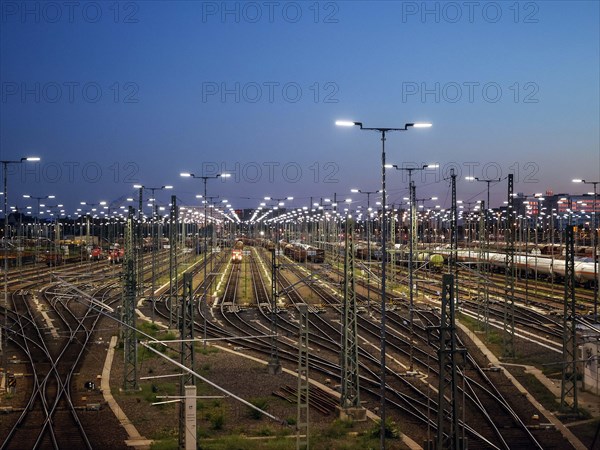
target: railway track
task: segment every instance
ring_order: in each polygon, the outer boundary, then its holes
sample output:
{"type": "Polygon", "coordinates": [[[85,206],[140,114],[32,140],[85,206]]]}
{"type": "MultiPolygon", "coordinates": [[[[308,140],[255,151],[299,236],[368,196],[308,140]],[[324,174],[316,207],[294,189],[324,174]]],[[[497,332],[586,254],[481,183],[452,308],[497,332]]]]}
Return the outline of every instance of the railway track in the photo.
{"type": "MultiPolygon", "coordinates": [[[[527,447],[541,448],[534,437],[529,433],[526,426],[501,395],[492,388],[492,382],[486,378],[482,369],[475,365],[472,369],[479,377],[464,377],[465,396],[483,416],[488,417],[487,432],[482,432],[466,424],[465,430],[472,440],[487,448],[518,448],[518,443],[527,442],[527,447]],[[511,419],[494,426],[496,418],[507,416],[511,419]],[[490,412],[480,406],[485,403],[492,404],[490,412]],[[499,439],[500,445],[494,444],[499,439]]],[[[208,331],[209,335],[240,344],[238,337],[264,334],[270,327],[271,313],[268,300],[269,295],[257,262],[253,262],[253,281],[259,276],[260,282],[254,282],[260,315],[248,321],[248,312],[236,307],[237,270],[230,271],[226,284],[226,289],[220,308],[221,315],[219,320],[225,327],[211,322],[208,331]],[[249,324],[253,322],[261,322],[256,326],[249,324]]],[[[434,422],[436,403],[425,393],[422,385],[412,383],[397,374],[394,368],[389,367],[390,379],[386,401],[401,414],[406,414],[422,426],[435,430],[434,422]]],[[[320,352],[313,352],[310,361],[311,371],[315,371],[323,377],[334,377],[339,379],[339,365],[336,360],[339,353],[339,345],[334,333],[338,333],[340,329],[318,315],[310,314],[311,345],[320,348],[320,352]]],[[[278,322],[280,336],[278,353],[283,362],[295,365],[297,360],[296,346],[288,337],[297,335],[297,328],[293,318],[293,312],[286,313],[280,312],[278,322]],[[290,315],[289,319],[281,316],[290,315]]],[[[363,390],[377,402],[379,382],[377,374],[378,360],[368,352],[360,351],[363,390]]],[[[270,353],[270,340],[265,338],[242,339],[244,348],[266,355],[270,353]]],[[[398,358],[406,357],[406,350],[411,344],[401,336],[405,332],[400,325],[394,333],[399,343],[391,343],[391,348],[398,358]]],[[[422,360],[436,361],[434,349],[427,352],[420,350],[422,360]]],[[[429,364],[423,370],[435,376],[435,364],[429,364]]],[[[376,323],[363,326],[364,331],[370,325],[372,334],[379,334],[376,323]]],[[[304,300],[290,295],[291,289],[286,295],[291,303],[304,300]]],[[[289,280],[280,284],[278,289],[289,289],[289,280]]],[[[330,298],[330,303],[339,309],[339,300],[330,298]]],[[[405,320],[398,316],[398,321],[390,323],[395,326],[405,320]]],[[[426,336],[426,330],[423,326],[421,333],[426,336]]],[[[436,391],[431,382],[430,392],[436,391]]],[[[422,335],[420,341],[427,339],[422,335]]]]}
{"type": "MultiPolygon", "coordinates": [[[[19,348],[26,359],[32,375],[32,390],[27,404],[8,433],[0,449],[30,449],[92,448],[92,443],[81,422],[76,404],[71,394],[71,383],[91,339],[100,317],[90,306],[74,301],[77,294],[69,288],[59,287],[58,283],[52,283],[37,291],[38,285],[31,284],[29,289],[20,289],[11,295],[12,308],[7,312],[11,321],[9,336],[11,342],[19,348]],[[49,331],[51,338],[46,337],[49,331]]],[[[92,295],[101,301],[113,303],[121,297],[113,291],[116,286],[114,281],[94,289],[92,295]]]]}

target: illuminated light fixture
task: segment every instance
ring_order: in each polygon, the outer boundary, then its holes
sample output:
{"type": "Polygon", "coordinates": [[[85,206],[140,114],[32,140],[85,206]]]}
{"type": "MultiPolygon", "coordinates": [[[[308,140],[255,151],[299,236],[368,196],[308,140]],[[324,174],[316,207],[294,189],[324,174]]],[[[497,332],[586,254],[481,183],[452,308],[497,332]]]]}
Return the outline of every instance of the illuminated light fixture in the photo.
{"type": "Polygon", "coordinates": [[[357,122],[341,120],[339,120],[334,123],[338,126],[344,126],[349,127],[354,126],[358,124],[357,122]]]}

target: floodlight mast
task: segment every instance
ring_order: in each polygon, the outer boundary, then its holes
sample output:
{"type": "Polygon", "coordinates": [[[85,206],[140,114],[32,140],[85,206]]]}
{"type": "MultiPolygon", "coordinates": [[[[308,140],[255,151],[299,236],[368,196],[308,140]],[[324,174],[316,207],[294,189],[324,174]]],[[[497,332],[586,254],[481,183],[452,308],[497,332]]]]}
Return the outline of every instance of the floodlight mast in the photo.
{"type": "MultiPolygon", "coordinates": [[[[24,162],[36,162],[41,161],[39,157],[32,156],[28,157],[22,157],[17,160],[1,160],[3,176],[3,196],[4,228],[3,232],[4,244],[4,299],[6,311],[8,309],[8,241],[10,237],[9,233],[8,214],[8,185],[7,178],[8,174],[7,169],[9,165],[21,164],[24,162]]],[[[8,372],[7,360],[8,328],[8,314],[4,314],[4,327],[0,331],[0,349],[2,353],[2,368],[5,374],[8,372]],[[4,342],[2,338],[3,329],[5,337],[4,342]]],[[[3,378],[5,386],[0,387],[6,387],[7,379],[5,375],[3,378]]]]}
{"type": "Polygon", "coordinates": [[[381,134],[382,149],[381,158],[382,187],[381,191],[382,195],[382,270],[381,295],[381,331],[380,335],[381,349],[381,379],[380,377],[381,404],[380,448],[385,450],[385,420],[386,418],[385,403],[386,381],[385,383],[386,361],[386,300],[386,262],[387,256],[386,241],[387,237],[386,214],[386,177],[385,173],[386,165],[385,142],[387,133],[395,131],[407,131],[410,127],[419,128],[428,128],[433,125],[430,123],[406,123],[403,128],[364,127],[362,122],[342,120],[338,120],[335,125],[347,127],[358,126],[361,130],[377,132],[381,134]]]}
{"type": "MultiPolygon", "coordinates": [[[[208,258],[207,249],[208,229],[207,224],[208,224],[207,217],[207,183],[208,179],[227,178],[232,175],[228,173],[220,173],[210,176],[198,176],[189,172],[181,172],[180,175],[182,177],[198,179],[202,179],[204,184],[204,194],[203,198],[204,210],[204,279],[204,294],[203,296],[205,309],[207,307],[208,293],[207,266],[208,258]]],[[[203,322],[203,326],[204,348],[206,348],[207,330],[207,324],[206,317],[208,313],[205,311],[203,322]]]]}

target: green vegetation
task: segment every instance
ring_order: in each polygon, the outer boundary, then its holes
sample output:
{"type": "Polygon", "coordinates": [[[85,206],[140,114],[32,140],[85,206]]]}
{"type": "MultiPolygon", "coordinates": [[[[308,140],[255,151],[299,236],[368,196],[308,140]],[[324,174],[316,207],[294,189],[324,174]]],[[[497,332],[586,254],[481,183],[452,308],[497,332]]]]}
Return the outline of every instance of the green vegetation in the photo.
{"type": "MultiPolygon", "coordinates": [[[[399,439],[400,435],[400,431],[396,423],[389,419],[387,419],[385,423],[385,434],[386,438],[393,439],[399,439]]],[[[380,421],[376,421],[376,426],[372,427],[369,433],[372,438],[379,438],[380,434],[380,421]]]]}
{"type": "Polygon", "coordinates": [[[155,438],[156,439],[151,446],[151,450],[174,450],[178,449],[178,438],[173,438],[163,439],[159,440],[155,438]]]}
{"type": "MultiPolygon", "coordinates": [[[[253,399],[250,399],[249,402],[256,407],[264,411],[268,409],[269,404],[267,398],[257,398],[253,399]]],[[[248,407],[249,417],[255,420],[259,420],[263,418],[263,414],[256,410],[248,407]]]]}
{"type": "MultiPolygon", "coordinates": [[[[293,427],[278,427],[272,424],[260,426],[252,431],[245,427],[238,427],[231,430],[229,434],[222,436],[227,420],[227,414],[221,409],[216,409],[204,416],[210,422],[209,426],[198,430],[198,448],[209,450],[285,450],[295,447],[295,432],[293,427]]],[[[375,449],[379,447],[379,426],[375,423],[369,431],[360,432],[354,431],[357,424],[350,421],[335,420],[329,427],[322,430],[310,430],[310,446],[316,448],[343,450],[354,450],[375,449]]],[[[153,450],[177,449],[177,438],[167,430],[160,430],[152,438],[161,440],[152,445],[153,450]]],[[[390,421],[387,428],[389,439],[395,439],[399,435],[396,426],[390,421]]],[[[295,418],[288,418],[287,422],[291,425],[295,424],[295,418]]],[[[396,444],[390,442],[390,448],[398,448],[396,444]]],[[[171,432],[176,433],[177,429],[171,432]]]]}
{"type": "MultiPolygon", "coordinates": [[[[178,394],[178,387],[175,383],[171,382],[164,382],[162,383],[157,383],[145,384],[141,386],[142,390],[143,398],[148,402],[153,402],[160,401],[156,396],[172,396],[178,394]]],[[[174,407],[175,404],[166,404],[164,405],[160,405],[160,407],[174,407]]]]}
{"type": "Polygon", "coordinates": [[[201,344],[196,344],[195,349],[198,355],[207,355],[219,353],[220,350],[218,348],[208,345],[205,347],[203,344],[199,343],[201,344]]]}
{"type": "Polygon", "coordinates": [[[211,428],[214,430],[222,430],[225,422],[225,413],[223,409],[216,409],[210,413],[209,416],[209,420],[211,424],[211,428]]]}
{"type": "Polygon", "coordinates": [[[534,375],[522,373],[519,377],[519,381],[525,388],[532,395],[547,409],[551,411],[555,410],[558,406],[556,398],[534,375]]]}
{"type": "Polygon", "coordinates": [[[329,428],[325,429],[323,433],[323,437],[334,438],[340,438],[346,435],[354,426],[353,421],[349,420],[343,420],[339,419],[334,421],[333,421],[329,428]]]}

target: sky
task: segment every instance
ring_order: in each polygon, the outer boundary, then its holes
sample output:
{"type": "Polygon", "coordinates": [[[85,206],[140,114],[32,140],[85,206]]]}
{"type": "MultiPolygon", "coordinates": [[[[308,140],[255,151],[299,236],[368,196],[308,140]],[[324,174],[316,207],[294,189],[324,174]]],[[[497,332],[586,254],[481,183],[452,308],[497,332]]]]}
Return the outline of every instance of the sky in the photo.
{"type": "MultiPolygon", "coordinates": [[[[0,2],[0,160],[12,160],[31,155],[42,157],[40,162],[9,166],[9,205],[25,206],[35,204],[21,195],[54,196],[70,213],[81,203],[118,202],[133,194],[135,182],[151,187],[174,185],[174,191],[156,194],[164,204],[174,192],[183,204],[193,204],[203,189],[202,181],[179,177],[184,170],[202,176],[228,172],[232,177],[208,181],[208,194],[229,200],[234,208],[256,207],[263,197],[295,197],[290,205],[301,206],[325,197],[352,198],[365,204],[367,198],[350,193],[350,189],[381,190],[381,141],[378,133],[334,126],[337,119],[360,121],[367,127],[403,127],[405,123],[430,122],[434,126],[387,134],[386,161],[398,165],[437,163],[440,168],[415,173],[417,198],[438,197],[443,208],[451,202],[448,175],[453,167],[458,177],[457,196],[466,203],[487,197],[486,183],[467,182],[465,176],[502,179],[514,172],[516,192],[586,193],[591,187],[572,184],[572,178],[600,181],[600,3],[595,1],[481,2],[201,2],[197,1],[53,2],[0,2]]],[[[388,203],[399,203],[407,194],[407,172],[388,170],[388,203]]],[[[499,206],[506,197],[506,180],[491,184],[491,206],[499,206]]]]}

